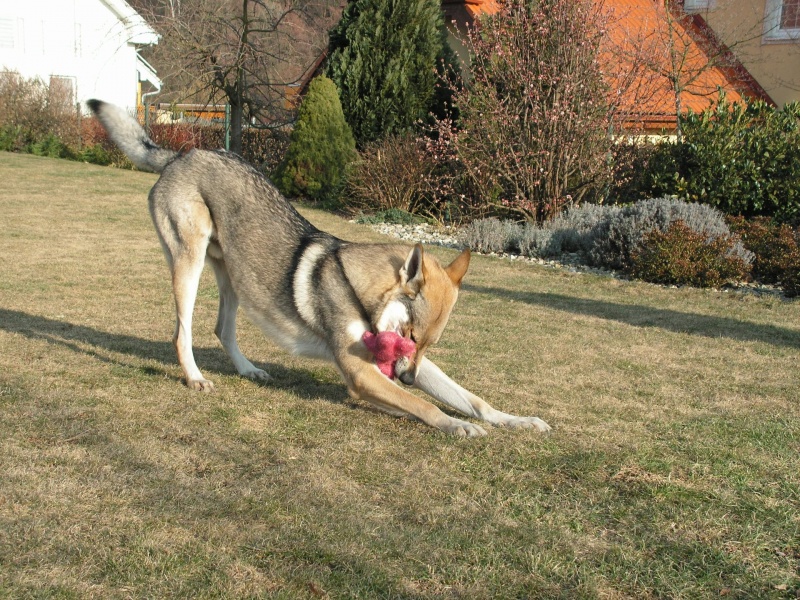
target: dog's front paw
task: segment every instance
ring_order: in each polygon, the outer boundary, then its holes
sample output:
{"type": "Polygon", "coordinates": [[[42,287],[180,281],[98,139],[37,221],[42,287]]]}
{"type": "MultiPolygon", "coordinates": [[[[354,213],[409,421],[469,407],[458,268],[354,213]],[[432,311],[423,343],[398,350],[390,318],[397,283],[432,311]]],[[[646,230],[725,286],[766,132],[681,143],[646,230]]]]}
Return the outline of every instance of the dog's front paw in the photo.
{"type": "Polygon", "coordinates": [[[507,418],[501,420],[495,424],[502,427],[526,429],[534,429],[542,433],[549,433],[552,429],[546,422],[539,418],[535,417],[520,417],[512,415],[507,415],[507,418]]]}
{"type": "Polygon", "coordinates": [[[205,379],[195,379],[193,380],[186,380],[186,386],[195,391],[206,393],[212,393],[216,391],[213,382],[209,380],[205,379]]]}
{"type": "Polygon", "coordinates": [[[272,378],[272,376],[264,370],[253,367],[253,368],[241,373],[241,375],[252,380],[260,383],[264,383],[269,382],[272,378]]]}
{"type": "Polygon", "coordinates": [[[477,437],[484,436],[488,433],[481,427],[472,423],[456,419],[451,419],[448,423],[440,427],[441,430],[451,435],[454,435],[460,437],[477,437]]]}

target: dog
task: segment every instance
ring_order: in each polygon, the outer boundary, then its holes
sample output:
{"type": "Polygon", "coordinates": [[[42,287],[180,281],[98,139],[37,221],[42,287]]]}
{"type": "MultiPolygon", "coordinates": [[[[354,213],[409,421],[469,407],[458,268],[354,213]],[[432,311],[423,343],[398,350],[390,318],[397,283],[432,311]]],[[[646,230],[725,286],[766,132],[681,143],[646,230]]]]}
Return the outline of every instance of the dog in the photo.
{"type": "Polygon", "coordinates": [[[257,381],[268,381],[270,376],[243,356],[237,344],[236,323],[238,306],[274,341],[293,353],[332,361],[340,372],[351,395],[391,414],[410,416],[452,435],[472,437],[487,434],[481,426],[451,416],[387,378],[379,370],[362,340],[364,332],[394,331],[416,342],[416,353],[394,365],[399,382],[423,391],[458,412],[493,425],[549,431],[550,427],[537,417],[519,417],[501,412],[449,379],[424,353],[438,341],[448,321],[470,261],[468,249],[444,267],[420,245],[349,243],[317,229],[299,214],[266,177],[233,153],[192,149],[184,153],[161,148],[151,140],[135,118],[119,107],[94,99],[87,103],[112,140],[139,169],[161,174],[149,195],[149,210],[171,271],[177,321],[173,340],[187,387],[209,393],[215,388],[197,367],[192,351],[192,315],[203,265],[211,264],[219,290],[219,309],[215,332],[239,374],[257,381]]]}

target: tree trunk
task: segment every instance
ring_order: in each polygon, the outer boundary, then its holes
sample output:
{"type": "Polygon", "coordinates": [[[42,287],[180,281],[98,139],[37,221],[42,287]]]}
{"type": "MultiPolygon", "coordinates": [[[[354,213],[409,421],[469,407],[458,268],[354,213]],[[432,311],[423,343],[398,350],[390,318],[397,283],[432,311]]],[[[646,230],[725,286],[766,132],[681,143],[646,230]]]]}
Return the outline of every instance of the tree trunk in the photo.
{"type": "MultiPolygon", "coordinates": [[[[230,151],[240,155],[242,154],[243,109],[242,104],[231,102],[230,113],[230,151]]],[[[233,98],[230,98],[232,102],[233,98]]]]}

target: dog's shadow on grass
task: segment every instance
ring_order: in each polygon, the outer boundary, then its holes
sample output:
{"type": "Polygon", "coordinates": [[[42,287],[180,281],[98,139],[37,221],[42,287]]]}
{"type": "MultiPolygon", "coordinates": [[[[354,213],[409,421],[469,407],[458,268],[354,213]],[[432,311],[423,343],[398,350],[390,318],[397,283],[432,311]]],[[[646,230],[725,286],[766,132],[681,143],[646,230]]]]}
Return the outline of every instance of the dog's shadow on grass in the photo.
{"type": "Polygon", "coordinates": [[[496,296],[560,311],[611,320],[637,327],[652,327],[674,332],[713,338],[726,338],[739,341],[755,341],[777,346],[792,348],[800,348],[800,332],[786,328],[738,320],[733,318],[704,315],[638,305],[609,302],[550,293],[512,290],[503,288],[468,285],[464,285],[465,291],[496,296]]]}
{"type": "MultiPolygon", "coordinates": [[[[102,354],[103,350],[157,361],[177,366],[176,352],[170,340],[156,341],[124,334],[102,331],[91,327],[18,311],[0,308],[0,329],[27,337],[46,341],[111,364],[120,364],[119,360],[102,354]]],[[[278,363],[256,364],[271,374],[271,379],[261,385],[266,388],[276,388],[289,390],[306,399],[318,399],[323,398],[336,403],[344,403],[349,399],[345,387],[341,382],[334,383],[320,380],[311,370],[289,368],[278,363]]],[[[205,372],[226,375],[237,374],[221,346],[217,348],[194,347],[195,358],[205,372]]],[[[179,380],[171,371],[151,366],[136,367],[143,373],[150,376],[169,377],[179,380]]]]}

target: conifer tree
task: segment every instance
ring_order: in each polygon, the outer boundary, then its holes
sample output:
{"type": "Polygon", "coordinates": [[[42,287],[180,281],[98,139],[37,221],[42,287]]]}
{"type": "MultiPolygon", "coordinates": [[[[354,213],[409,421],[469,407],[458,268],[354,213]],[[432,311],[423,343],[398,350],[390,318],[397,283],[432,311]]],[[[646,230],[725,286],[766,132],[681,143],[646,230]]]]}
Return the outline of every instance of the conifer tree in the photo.
{"type": "Polygon", "coordinates": [[[283,193],[289,196],[305,195],[316,200],[332,199],[341,187],[348,166],[357,156],[352,132],[344,117],[335,84],[328,77],[318,76],[310,84],[306,95],[298,111],[298,117],[293,130],[289,147],[283,161],[278,167],[273,178],[276,184],[283,193]]]}
{"type": "Polygon", "coordinates": [[[437,73],[444,65],[453,63],[453,54],[448,45],[439,0],[350,0],[337,27],[330,34],[330,55],[326,72],[338,87],[345,117],[351,126],[359,147],[390,134],[407,131],[431,112],[440,114],[443,95],[436,93],[437,73]]]}

